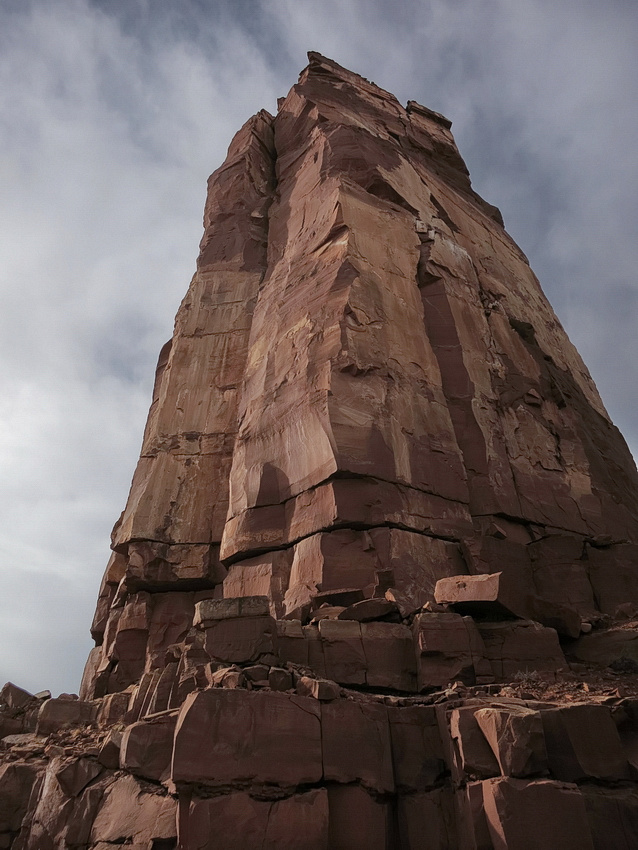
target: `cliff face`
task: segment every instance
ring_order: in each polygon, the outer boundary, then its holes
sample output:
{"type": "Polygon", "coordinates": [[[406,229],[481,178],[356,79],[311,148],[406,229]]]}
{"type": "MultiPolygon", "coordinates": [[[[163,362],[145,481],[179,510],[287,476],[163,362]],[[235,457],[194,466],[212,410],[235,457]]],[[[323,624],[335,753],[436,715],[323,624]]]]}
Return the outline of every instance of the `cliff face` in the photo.
{"type": "Polygon", "coordinates": [[[305,616],[318,593],[353,587],[370,596],[380,573],[414,609],[433,599],[435,581],[446,576],[505,571],[524,595],[575,608],[583,619],[614,611],[622,602],[637,600],[638,484],[634,463],[620,434],[610,421],[588,372],[551,309],[523,254],[504,231],[499,212],[475,194],[445,118],[411,102],[404,109],[393,96],[315,53],[274,119],[264,111],[249,121],[233,140],[225,164],[210,177],[198,269],[177,317],[173,339],[162,351],[142,451],[127,506],[113,533],[114,556],[107,570],[93,632],[101,646],[101,673],[109,669],[108,691],[136,680],[150,655],[140,635],[131,674],[121,670],[116,621],[135,605],[136,594],[182,592],[192,606],[193,593],[214,589],[225,596],[267,595],[274,616],[305,616]]]}
{"type": "Polygon", "coordinates": [[[559,688],[551,699],[543,689],[594,662],[631,674],[638,658],[638,631],[631,625],[609,627],[612,616],[631,617],[638,602],[638,474],[624,440],[610,421],[589,374],[556,318],[522,252],[505,232],[499,211],[476,195],[445,118],[411,101],[404,109],[392,95],[313,52],[308,65],[273,117],[262,111],[241,129],[209,184],[197,270],[177,316],[173,338],[161,351],[143,447],[126,507],[117,525],[92,628],[95,641],[78,700],[39,700],[8,685],[0,701],[3,734],[28,734],[0,773],[10,804],[5,827],[0,803],[0,846],[30,849],[69,847],[104,849],[124,843],[155,850],[224,848],[449,848],[629,848],[637,837],[636,687],[610,697],[601,684],[589,700],[572,706],[559,688]],[[607,827],[614,811],[625,825],[614,836],[607,827]],[[529,691],[500,688],[518,675],[529,691]]]}

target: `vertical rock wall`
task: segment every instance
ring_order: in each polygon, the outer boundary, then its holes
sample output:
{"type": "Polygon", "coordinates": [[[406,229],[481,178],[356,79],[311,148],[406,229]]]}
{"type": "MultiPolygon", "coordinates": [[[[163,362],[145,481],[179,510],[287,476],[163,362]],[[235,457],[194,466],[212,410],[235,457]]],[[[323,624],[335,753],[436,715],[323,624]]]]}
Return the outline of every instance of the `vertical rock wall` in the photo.
{"type": "Polygon", "coordinates": [[[92,660],[101,677],[97,692],[128,685],[155,664],[149,638],[155,609],[170,610],[176,636],[186,633],[194,602],[203,595],[268,595],[275,616],[305,616],[319,594],[352,587],[371,595],[380,575],[414,609],[433,599],[434,584],[441,577],[506,571],[524,595],[574,607],[584,619],[613,613],[619,603],[637,599],[638,485],[634,463],[620,434],[610,421],[588,372],[550,308],[525,258],[503,228],[499,212],[475,194],[445,118],[411,101],[404,109],[392,95],[315,53],[274,118],[261,111],[233,139],[226,162],[210,177],[198,269],[178,313],[173,339],[161,352],[150,415],[127,506],[113,533],[114,552],[104,580],[92,633],[101,647],[92,660]]]}
{"type": "Polygon", "coordinates": [[[226,162],[210,177],[198,269],[179,311],[172,340],[161,352],[142,451],[125,510],[117,525],[91,631],[95,639],[79,695],[31,695],[9,683],[0,691],[0,847],[15,850],[218,850],[633,850],[638,844],[638,475],[626,445],[608,418],[590,376],[550,308],[524,256],[504,230],[499,212],[475,194],[445,118],[411,101],[403,108],[393,96],[316,53],[274,117],[261,111],[232,141],[226,162]]]}

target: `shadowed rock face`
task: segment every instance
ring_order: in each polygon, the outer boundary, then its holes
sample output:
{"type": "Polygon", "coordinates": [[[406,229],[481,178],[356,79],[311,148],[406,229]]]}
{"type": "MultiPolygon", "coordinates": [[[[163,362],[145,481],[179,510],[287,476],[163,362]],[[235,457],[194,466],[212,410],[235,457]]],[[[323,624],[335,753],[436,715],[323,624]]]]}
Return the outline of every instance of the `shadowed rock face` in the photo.
{"type": "Polygon", "coordinates": [[[405,109],[391,94],[313,52],[309,63],[273,118],[264,110],[248,121],[231,143],[226,162],[210,177],[198,269],[178,313],[173,338],[161,352],[150,413],[128,503],[113,532],[113,549],[93,626],[97,689],[121,690],[155,667],[167,644],[165,620],[176,643],[189,631],[194,603],[205,597],[267,595],[275,617],[302,615],[319,595],[346,588],[381,596],[387,587],[413,611],[433,600],[435,581],[448,576],[502,572],[523,598],[535,598],[533,620],[542,604],[569,607],[584,620],[638,598],[638,476],[625,442],[608,417],[588,371],[557,320],[525,258],[503,228],[499,211],[475,194],[445,118],[411,101],[405,109]]]}

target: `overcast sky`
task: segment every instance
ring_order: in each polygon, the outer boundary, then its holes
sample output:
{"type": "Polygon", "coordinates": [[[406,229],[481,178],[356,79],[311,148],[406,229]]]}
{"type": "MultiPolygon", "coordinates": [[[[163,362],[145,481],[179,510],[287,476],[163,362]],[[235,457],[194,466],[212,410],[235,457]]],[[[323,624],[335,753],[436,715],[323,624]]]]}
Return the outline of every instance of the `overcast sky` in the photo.
{"type": "Polygon", "coordinates": [[[76,691],[91,643],[88,632],[112,527],[124,505],[139,450],[157,354],[171,334],[174,315],[195,267],[207,176],[221,163],[232,135],[250,115],[264,107],[272,112],[306,63],[306,50],[317,50],[395,93],[403,103],[412,98],[448,116],[477,191],[502,210],[507,228],[526,253],[556,311],[593,374],[610,413],[637,454],[638,197],[638,6],[631,0],[320,0],[0,0],[0,359],[0,685],[8,678],[27,688],[76,691]]]}

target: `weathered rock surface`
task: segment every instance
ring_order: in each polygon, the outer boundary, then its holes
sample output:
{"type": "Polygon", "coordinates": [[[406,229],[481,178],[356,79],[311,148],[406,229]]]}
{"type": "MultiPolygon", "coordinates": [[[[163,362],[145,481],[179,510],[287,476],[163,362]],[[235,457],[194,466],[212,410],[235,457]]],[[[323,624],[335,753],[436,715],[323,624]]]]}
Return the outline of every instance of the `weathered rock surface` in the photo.
{"type": "MultiPolygon", "coordinates": [[[[177,317],[173,340],[162,350],[142,453],[125,510],[113,533],[114,550],[102,587],[92,633],[100,646],[86,688],[92,695],[124,689],[155,667],[169,643],[182,641],[198,596],[267,596],[272,617],[305,616],[321,593],[358,588],[363,598],[382,597],[389,587],[412,611],[433,600],[436,581],[454,576],[491,582],[494,606],[577,638],[581,623],[637,599],[638,479],[624,440],[611,424],[587,370],[561,328],[524,257],[504,230],[497,210],[475,195],[445,119],[411,101],[405,109],[390,94],[317,54],[311,54],[308,67],[273,116],[261,111],[233,139],[226,163],[210,177],[198,269],[177,317]],[[183,602],[159,603],[178,592],[183,602]],[[170,620],[173,640],[162,640],[170,620]]],[[[454,599],[463,613],[476,613],[478,600],[454,599]]]]}
{"type": "Polygon", "coordinates": [[[627,850],[638,846],[638,700],[621,689],[526,697],[524,683],[559,687],[589,662],[609,665],[608,678],[638,672],[638,573],[638,473],[623,439],[610,421],[590,376],[550,308],[523,254],[505,232],[499,211],[475,194],[445,118],[412,101],[404,108],[391,94],[313,52],[309,64],[273,116],[260,111],[233,138],[226,162],[210,177],[197,270],[177,316],[173,338],[161,351],[142,452],[125,509],[117,524],[91,630],[96,643],[87,663],[79,697],[33,695],[9,683],[0,692],[0,850],[109,850],[123,846],[141,850],[371,850],[627,850]]]}

